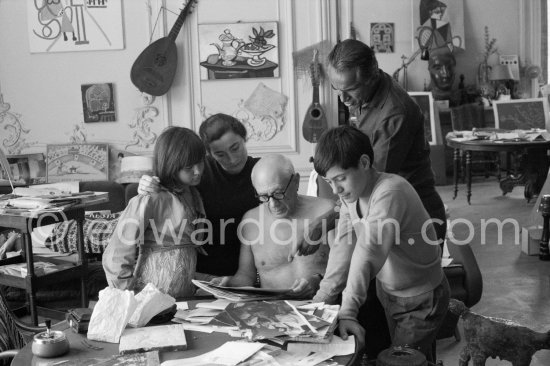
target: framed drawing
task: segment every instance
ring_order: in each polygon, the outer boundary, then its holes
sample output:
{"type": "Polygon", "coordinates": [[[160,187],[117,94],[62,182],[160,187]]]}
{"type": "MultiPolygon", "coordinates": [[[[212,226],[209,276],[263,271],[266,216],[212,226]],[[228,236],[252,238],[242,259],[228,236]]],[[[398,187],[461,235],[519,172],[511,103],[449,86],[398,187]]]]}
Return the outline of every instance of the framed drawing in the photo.
{"type": "Polygon", "coordinates": [[[45,1],[27,0],[27,18],[30,53],[47,52],[58,52],[124,49],[123,36],[122,6],[120,0],[95,0],[45,1]]]}
{"type": "Polygon", "coordinates": [[[424,116],[424,131],[426,139],[430,145],[435,145],[441,142],[437,138],[436,119],[434,105],[434,100],[431,92],[409,92],[409,94],[414,101],[415,101],[422,111],[424,116]]]}
{"type": "Polygon", "coordinates": [[[279,58],[278,54],[279,44],[277,22],[258,22],[254,23],[199,24],[198,28],[199,36],[199,51],[201,80],[279,77],[279,58]]]}
{"type": "Polygon", "coordinates": [[[395,30],[394,23],[370,23],[370,45],[374,52],[385,53],[394,53],[394,38],[395,30]]]}
{"type": "Polygon", "coordinates": [[[70,144],[68,145],[47,145],[47,156],[46,160],[47,172],[47,179],[48,183],[68,181],[91,181],[108,180],[108,171],[109,167],[108,162],[108,144],[70,144]]]}
{"type": "Polygon", "coordinates": [[[81,93],[83,109],[84,121],[85,123],[96,122],[105,122],[116,121],[116,117],[113,84],[111,83],[102,83],[100,84],[89,84],[81,85],[81,93]]]}
{"type": "Polygon", "coordinates": [[[547,98],[532,98],[528,99],[519,99],[504,101],[493,101],[493,108],[495,120],[495,128],[514,130],[512,129],[522,129],[526,130],[536,128],[550,130],[549,102],[547,98]]]}

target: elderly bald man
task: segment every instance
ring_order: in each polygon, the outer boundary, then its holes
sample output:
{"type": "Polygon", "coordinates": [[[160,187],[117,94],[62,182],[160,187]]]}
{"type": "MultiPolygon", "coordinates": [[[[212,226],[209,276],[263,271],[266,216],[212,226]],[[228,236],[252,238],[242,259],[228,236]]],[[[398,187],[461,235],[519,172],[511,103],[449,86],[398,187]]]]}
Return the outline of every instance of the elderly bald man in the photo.
{"type": "Polygon", "coordinates": [[[296,173],[290,159],[278,154],[272,154],[264,157],[257,162],[252,171],[251,179],[261,205],[246,212],[239,227],[239,234],[241,245],[238,271],[234,276],[215,279],[214,282],[229,286],[252,286],[256,281],[256,274],[259,275],[261,286],[265,288],[292,289],[287,295],[302,298],[311,298],[317,290],[325,271],[329,253],[328,238],[329,229],[334,227],[334,211],[335,205],[332,200],[298,194],[300,175],[296,173]],[[318,241],[312,244],[318,248],[315,253],[305,256],[293,256],[298,242],[307,237],[311,223],[323,221],[325,229],[318,241]]]}

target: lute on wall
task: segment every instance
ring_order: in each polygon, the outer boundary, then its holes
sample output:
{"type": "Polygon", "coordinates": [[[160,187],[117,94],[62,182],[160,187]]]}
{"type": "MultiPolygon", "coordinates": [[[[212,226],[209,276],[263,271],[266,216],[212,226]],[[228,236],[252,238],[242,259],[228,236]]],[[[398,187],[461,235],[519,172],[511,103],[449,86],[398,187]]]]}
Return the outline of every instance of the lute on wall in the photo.
{"type": "Polygon", "coordinates": [[[132,67],[130,76],[133,84],[142,92],[155,96],[161,96],[168,92],[173,82],[177,67],[177,50],[175,41],[187,16],[188,16],[198,0],[189,0],[179,15],[168,35],[157,40],[145,48],[135,61],[132,67]]]}

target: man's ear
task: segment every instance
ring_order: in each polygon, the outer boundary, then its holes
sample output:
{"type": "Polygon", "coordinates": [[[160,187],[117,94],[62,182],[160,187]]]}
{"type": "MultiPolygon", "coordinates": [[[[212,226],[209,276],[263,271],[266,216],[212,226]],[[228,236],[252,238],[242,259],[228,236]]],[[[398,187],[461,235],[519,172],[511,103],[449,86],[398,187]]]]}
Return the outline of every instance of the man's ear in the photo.
{"type": "Polygon", "coordinates": [[[365,154],[361,155],[359,162],[361,168],[366,169],[370,168],[371,167],[370,160],[369,156],[365,154]]]}

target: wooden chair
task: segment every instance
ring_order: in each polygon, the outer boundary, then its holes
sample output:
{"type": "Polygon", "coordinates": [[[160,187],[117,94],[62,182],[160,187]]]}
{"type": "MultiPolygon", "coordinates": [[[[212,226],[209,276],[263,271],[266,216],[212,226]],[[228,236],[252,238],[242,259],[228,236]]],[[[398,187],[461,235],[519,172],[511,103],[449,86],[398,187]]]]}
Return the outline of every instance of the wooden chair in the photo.
{"type": "Polygon", "coordinates": [[[15,357],[19,349],[23,348],[31,340],[35,334],[46,330],[46,327],[37,327],[28,325],[20,321],[15,315],[9,307],[4,295],[2,287],[0,289],[0,365],[9,365],[11,358],[15,357]]]}
{"type": "MultiPolygon", "coordinates": [[[[485,120],[485,113],[483,105],[476,103],[471,103],[451,108],[451,122],[453,131],[473,131],[473,129],[480,129],[489,128],[485,120]]],[[[497,152],[493,153],[487,152],[472,152],[471,169],[472,175],[484,176],[486,178],[492,175],[496,176],[499,181],[501,177],[500,166],[501,168],[500,154],[497,152]],[[481,166],[481,169],[476,170],[476,166],[481,166]]],[[[460,158],[461,162],[461,171],[465,173],[465,156],[461,154],[460,158]]],[[[462,177],[464,180],[464,173],[462,177]]]]}

